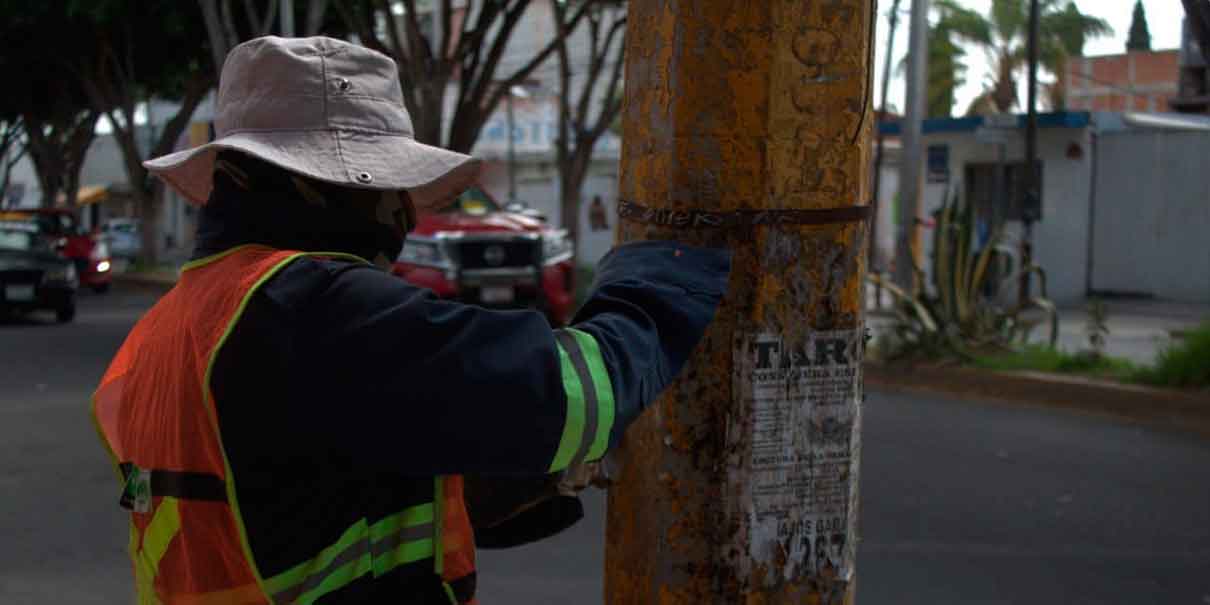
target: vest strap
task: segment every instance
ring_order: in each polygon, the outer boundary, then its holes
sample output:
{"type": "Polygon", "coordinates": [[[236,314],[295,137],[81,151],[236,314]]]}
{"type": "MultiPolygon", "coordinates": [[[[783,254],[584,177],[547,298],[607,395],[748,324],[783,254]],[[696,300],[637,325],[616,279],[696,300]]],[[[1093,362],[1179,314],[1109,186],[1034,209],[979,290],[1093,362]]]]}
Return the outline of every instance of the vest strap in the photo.
{"type": "MultiPolygon", "coordinates": [[[[218,476],[205,473],[150,469],[150,489],[152,497],[168,497],[189,500],[225,502],[227,498],[226,483],[218,476]]],[[[119,465],[123,478],[127,480],[137,467],[132,462],[124,462],[119,465]]],[[[133,505],[128,499],[123,498],[121,502],[122,507],[131,510],[133,505]]]]}

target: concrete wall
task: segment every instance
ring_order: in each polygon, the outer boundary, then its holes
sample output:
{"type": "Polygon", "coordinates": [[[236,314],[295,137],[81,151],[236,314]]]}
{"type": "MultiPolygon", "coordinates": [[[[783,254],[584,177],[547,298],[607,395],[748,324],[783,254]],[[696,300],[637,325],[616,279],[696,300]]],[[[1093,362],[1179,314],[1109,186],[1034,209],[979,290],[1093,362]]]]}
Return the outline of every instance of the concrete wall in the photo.
{"type": "MultiPolygon", "coordinates": [[[[1035,261],[1045,269],[1048,275],[1049,297],[1059,303],[1072,303],[1084,299],[1087,270],[1088,211],[1091,180],[1091,133],[1086,129],[1046,128],[1039,131],[1038,144],[1039,156],[1043,164],[1043,209],[1041,222],[1035,223],[1033,235],[1035,261]],[[1068,150],[1073,144],[1079,147],[1083,157],[1075,158],[1068,157],[1068,150]]],[[[945,144],[949,146],[950,183],[944,184],[927,183],[924,189],[925,215],[929,216],[943,204],[948,191],[965,195],[963,180],[966,164],[995,162],[999,156],[997,146],[980,142],[971,131],[925,135],[927,145],[945,144]]],[[[1024,131],[1014,131],[1007,143],[1007,161],[1024,161],[1024,131]]],[[[1008,243],[1015,244],[1022,234],[1022,224],[1010,222],[1008,226],[1008,243]]],[[[924,239],[927,254],[931,254],[932,229],[926,229],[924,239]]]]}
{"type": "Polygon", "coordinates": [[[1206,169],[1206,158],[1210,156],[1210,133],[1137,131],[1102,135],[1098,143],[1097,195],[1095,212],[1093,286],[1097,290],[1146,293],[1164,299],[1194,302],[1210,302],[1210,176],[1206,169]]]}

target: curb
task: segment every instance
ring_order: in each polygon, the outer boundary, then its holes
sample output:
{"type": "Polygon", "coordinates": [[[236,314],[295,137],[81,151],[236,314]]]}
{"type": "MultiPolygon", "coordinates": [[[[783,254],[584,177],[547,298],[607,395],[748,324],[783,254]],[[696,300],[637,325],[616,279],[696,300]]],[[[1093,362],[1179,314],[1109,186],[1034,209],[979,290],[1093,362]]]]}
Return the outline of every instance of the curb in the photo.
{"type": "Polygon", "coordinates": [[[1125,420],[1154,427],[1195,433],[1210,438],[1210,394],[1122,384],[1108,381],[1035,372],[1003,372],[952,366],[944,367],[924,365],[892,365],[871,362],[864,365],[865,382],[872,390],[918,392],[1033,405],[1088,413],[1125,420]]]}

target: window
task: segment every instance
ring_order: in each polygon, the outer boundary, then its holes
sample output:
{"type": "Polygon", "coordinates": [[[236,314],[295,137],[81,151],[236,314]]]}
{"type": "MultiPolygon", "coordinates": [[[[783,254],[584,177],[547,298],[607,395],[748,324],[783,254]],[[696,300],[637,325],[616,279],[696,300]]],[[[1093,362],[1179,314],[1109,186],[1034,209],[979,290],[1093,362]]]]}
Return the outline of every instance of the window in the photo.
{"type": "MultiPolygon", "coordinates": [[[[989,226],[995,222],[1012,220],[1016,221],[1025,220],[1023,211],[1025,166],[1025,162],[1008,162],[1003,164],[995,163],[968,163],[965,168],[965,192],[967,200],[972,203],[980,223],[986,222],[989,226]]],[[[1042,191],[1044,167],[1040,160],[1036,169],[1038,177],[1038,190],[1042,191]]],[[[1040,209],[1036,209],[1033,217],[1036,221],[1041,216],[1040,209]]]]}

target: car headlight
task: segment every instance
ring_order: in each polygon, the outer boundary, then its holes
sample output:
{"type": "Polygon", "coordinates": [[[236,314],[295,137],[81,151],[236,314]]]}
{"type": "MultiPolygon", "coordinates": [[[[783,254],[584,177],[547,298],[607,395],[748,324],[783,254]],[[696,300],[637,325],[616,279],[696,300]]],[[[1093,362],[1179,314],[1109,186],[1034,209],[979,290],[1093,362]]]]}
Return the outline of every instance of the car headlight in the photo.
{"type": "Polygon", "coordinates": [[[405,242],[398,258],[399,262],[411,264],[435,267],[448,267],[452,266],[451,260],[447,254],[444,245],[438,241],[423,239],[416,239],[408,238],[405,242]]]}
{"type": "Polygon", "coordinates": [[[63,266],[55,267],[48,270],[44,273],[44,281],[48,282],[65,283],[74,283],[79,279],[74,265],[69,264],[63,266]]]}
{"type": "Polygon", "coordinates": [[[543,237],[543,255],[545,263],[551,263],[560,262],[571,257],[572,253],[572,241],[564,230],[545,233],[543,237]]]}

